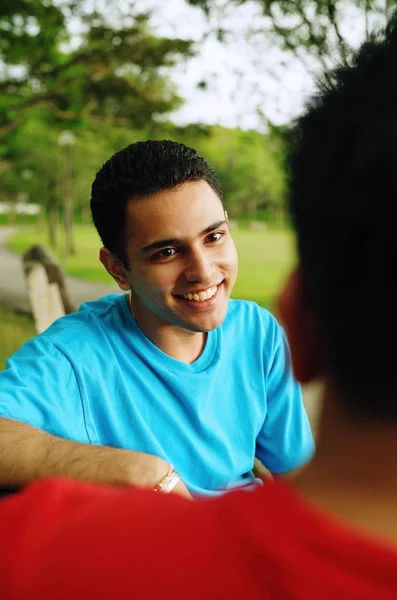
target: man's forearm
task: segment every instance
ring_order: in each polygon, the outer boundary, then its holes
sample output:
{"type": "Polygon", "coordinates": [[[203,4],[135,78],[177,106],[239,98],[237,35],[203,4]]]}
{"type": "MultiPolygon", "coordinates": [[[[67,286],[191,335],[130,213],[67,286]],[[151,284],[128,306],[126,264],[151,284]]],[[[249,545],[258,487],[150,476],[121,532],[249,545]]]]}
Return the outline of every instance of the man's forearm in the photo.
{"type": "Polygon", "coordinates": [[[38,478],[53,476],[64,476],[81,480],[120,485],[133,485],[152,488],[166,473],[168,464],[160,458],[148,454],[126,450],[91,445],[60,439],[28,425],[13,420],[0,418],[0,487],[19,487],[27,484],[38,478]]]}

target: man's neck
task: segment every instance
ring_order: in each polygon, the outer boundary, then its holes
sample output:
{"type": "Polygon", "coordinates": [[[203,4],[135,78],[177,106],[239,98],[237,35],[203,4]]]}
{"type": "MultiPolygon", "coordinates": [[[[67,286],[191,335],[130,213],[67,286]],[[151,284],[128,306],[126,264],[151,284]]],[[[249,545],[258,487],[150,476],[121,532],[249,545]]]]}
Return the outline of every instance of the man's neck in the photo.
{"type": "Polygon", "coordinates": [[[136,321],[143,332],[150,341],[166,354],[175,359],[188,364],[192,363],[200,357],[205,347],[207,337],[207,333],[195,332],[171,324],[164,321],[152,313],[137,306],[134,310],[136,321]]]}
{"type": "Polygon", "coordinates": [[[171,326],[154,329],[150,327],[142,330],[149,339],[161,350],[166,354],[175,359],[185,363],[190,364],[197,360],[202,353],[205,347],[207,337],[207,333],[198,333],[171,326]]]}
{"type": "Polygon", "coordinates": [[[316,456],[310,464],[294,481],[294,487],[301,492],[315,505],[335,515],[355,527],[372,535],[397,544],[397,427],[371,422],[350,422],[341,413],[329,392],[325,391],[322,416],[320,420],[316,456]]]}

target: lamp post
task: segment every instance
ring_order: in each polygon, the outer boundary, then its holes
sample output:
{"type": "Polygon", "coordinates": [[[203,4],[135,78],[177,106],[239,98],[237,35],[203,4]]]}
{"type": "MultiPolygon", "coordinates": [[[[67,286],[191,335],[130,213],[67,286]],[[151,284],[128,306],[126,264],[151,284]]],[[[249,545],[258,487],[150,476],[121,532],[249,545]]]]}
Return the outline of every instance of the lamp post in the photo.
{"type": "Polygon", "coordinates": [[[63,207],[63,217],[65,240],[65,257],[75,254],[75,249],[72,231],[73,219],[72,196],[72,149],[75,143],[75,136],[71,131],[65,130],[60,135],[58,141],[61,148],[63,148],[63,166],[62,185],[63,207]]]}

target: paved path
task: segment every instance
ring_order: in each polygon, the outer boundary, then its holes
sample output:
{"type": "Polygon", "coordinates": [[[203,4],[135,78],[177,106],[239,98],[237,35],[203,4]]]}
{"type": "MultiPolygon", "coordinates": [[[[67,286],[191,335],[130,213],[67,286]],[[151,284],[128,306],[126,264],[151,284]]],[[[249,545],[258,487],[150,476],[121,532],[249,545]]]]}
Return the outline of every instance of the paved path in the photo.
{"type": "MultiPolygon", "coordinates": [[[[21,258],[7,249],[7,244],[8,240],[15,232],[17,228],[7,227],[0,227],[0,303],[7,305],[14,310],[18,312],[30,312],[29,303],[27,293],[21,258]]],[[[95,299],[105,294],[119,291],[119,287],[109,279],[109,285],[100,284],[79,279],[72,277],[66,277],[67,288],[71,301],[77,306],[86,301],[95,299]]]]}

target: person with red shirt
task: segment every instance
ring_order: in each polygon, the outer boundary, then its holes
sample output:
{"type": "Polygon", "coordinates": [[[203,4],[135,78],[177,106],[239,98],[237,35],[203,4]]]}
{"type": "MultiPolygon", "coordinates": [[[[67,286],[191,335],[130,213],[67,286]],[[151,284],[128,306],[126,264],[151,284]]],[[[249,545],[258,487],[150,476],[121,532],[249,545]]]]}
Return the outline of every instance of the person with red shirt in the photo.
{"type": "Polygon", "coordinates": [[[262,486],[235,491],[213,498],[195,501],[170,493],[173,469],[154,491],[100,486],[63,479],[38,482],[0,503],[1,552],[0,557],[0,593],[2,600],[56,600],[96,598],[182,599],[367,600],[395,600],[397,593],[397,406],[395,395],[395,378],[397,319],[397,27],[392,23],[384,34],[368,38],[350,64],[327,74],[303,116],[296,123],[290,139],[290,210],[297,232],[299,265],[289,278],[280,300],[280,313],[289,338],[295,375],[302,383],[322,379],[324,392],[316,456],[292,483],[266,481],[262,486]]]}

